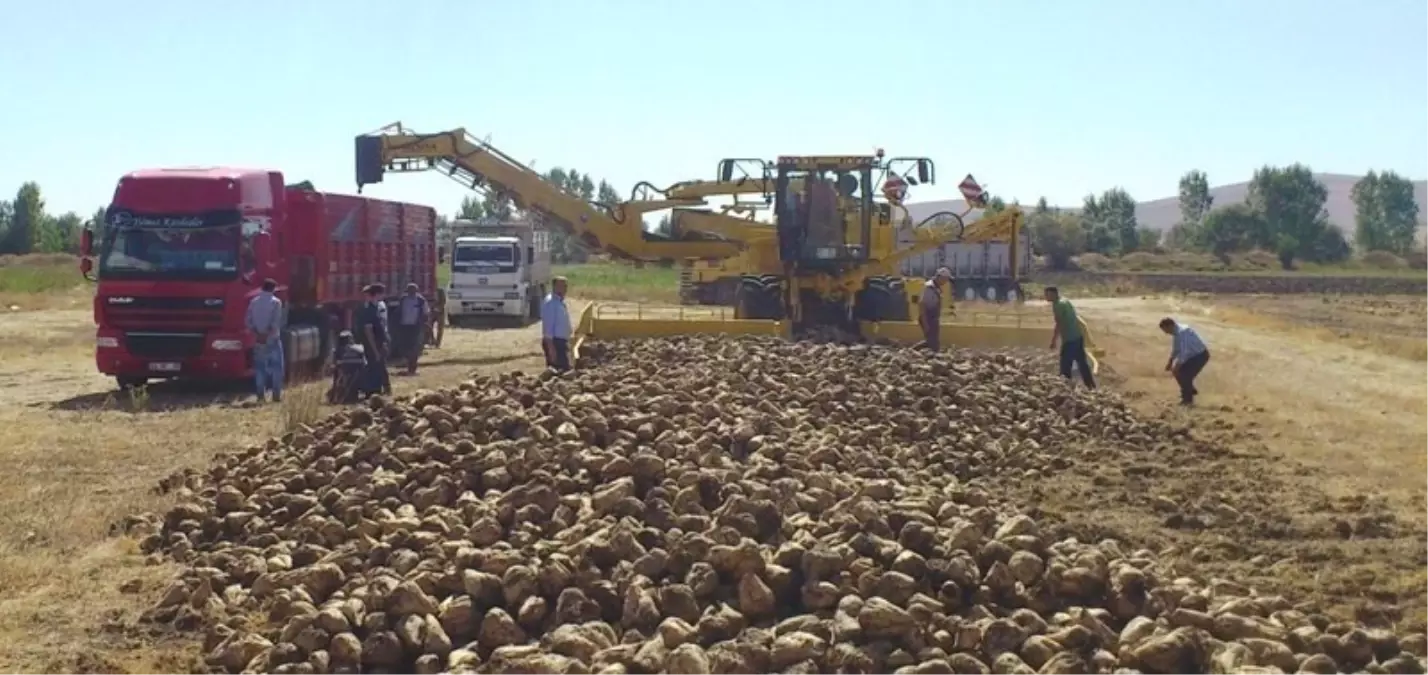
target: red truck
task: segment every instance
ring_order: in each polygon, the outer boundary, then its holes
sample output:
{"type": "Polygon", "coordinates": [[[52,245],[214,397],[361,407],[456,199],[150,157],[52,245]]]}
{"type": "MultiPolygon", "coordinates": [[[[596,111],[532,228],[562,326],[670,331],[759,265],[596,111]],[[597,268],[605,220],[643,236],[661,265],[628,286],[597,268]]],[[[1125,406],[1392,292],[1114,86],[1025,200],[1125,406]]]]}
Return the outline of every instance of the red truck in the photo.
{"type": "Polygon", "coordinates": [[[392,303],[408,282],[415,282],[429,295],[437,288],[436,212],[430,207],[318,192],[306,184],[286,185],[279,170],[220,168],[141,169],[119,179],[100,240],[87,230],[82,236],[82,274],[98,281],[94,302],[97,367],[124,388],[142,385],[152,379],[181,377],[224,380],[251,377],[252,337],[245,328],[246,308],[266,278],[276,280],[287,314],[283,338],[288,374],[319,369],[328,357],[337,332],[352,325],[354,312],[364,300],[360,290],[369,283],[383,282],[392,303]]]}

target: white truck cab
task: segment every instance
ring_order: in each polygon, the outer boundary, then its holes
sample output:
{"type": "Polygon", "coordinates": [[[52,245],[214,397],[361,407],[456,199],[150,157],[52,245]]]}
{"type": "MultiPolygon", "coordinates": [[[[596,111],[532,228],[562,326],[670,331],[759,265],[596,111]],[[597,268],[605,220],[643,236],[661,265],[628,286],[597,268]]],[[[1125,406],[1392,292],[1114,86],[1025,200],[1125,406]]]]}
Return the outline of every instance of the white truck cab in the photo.
{"type": "Polygon", "coordinates": [[[447,294],[447,317],[453,325],[477,321],[484,318],[514,320],[523,324],[538,319],[540,304],[549,287],[552,274],[549,232],[526,223],[499,223],[456,221],[453,225],[454,238],[450,257],[451,276],[447,294]]]}

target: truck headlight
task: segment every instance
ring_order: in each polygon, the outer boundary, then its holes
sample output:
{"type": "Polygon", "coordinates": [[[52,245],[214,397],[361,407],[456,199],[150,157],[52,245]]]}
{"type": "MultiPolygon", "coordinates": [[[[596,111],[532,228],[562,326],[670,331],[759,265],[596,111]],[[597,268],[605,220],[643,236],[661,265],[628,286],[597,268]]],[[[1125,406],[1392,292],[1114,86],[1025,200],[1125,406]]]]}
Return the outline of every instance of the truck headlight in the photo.
{"type": "Polygon", "coordinates": [[[118,338],[114,337],[101,336],[96,338],[96,348],[117,348],[119,344],[118,338]]]}
{"type": "Polygon", "coordinates": [[[449,299],[460,299],[462,295],[458,292],[454,291],[448,291],[447,295],[449,299]]]}
{"type": "Polygon", "coordinates": [[[243,349],[243,344],[240,340],[228,339],[218,339],[211,342],[211,346],[214,350],[221,351],[239,351],[243,349]]]}

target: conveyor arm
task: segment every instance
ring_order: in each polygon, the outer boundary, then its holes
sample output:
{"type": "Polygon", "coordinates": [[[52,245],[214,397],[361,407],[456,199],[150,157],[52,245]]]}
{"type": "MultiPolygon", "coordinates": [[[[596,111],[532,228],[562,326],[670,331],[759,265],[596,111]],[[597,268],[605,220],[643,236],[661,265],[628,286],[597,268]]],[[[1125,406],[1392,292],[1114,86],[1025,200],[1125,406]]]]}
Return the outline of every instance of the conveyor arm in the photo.
{"type": "Polygon", "coordinates": [[[659,237],[644,230],[643,214],[680,206],[696,206],[703,203],[699,198],[670,198],[609,205],[593,203],[566,193],[523,164],[485,142],[472,137],[462,128],[430,134],[419,134],[396,124],[356,138],[356,175],[359,191],[364,185],[382,182],[385,173],[438,170],[472,188],[493,189],[509,197],[519,209],[541,214],[591,246],[621,258],[645,261],[666,261],[686,259],[723,259],[739,254],[743,243],[716,239],[690,230],[677,239],[659,237]]]}

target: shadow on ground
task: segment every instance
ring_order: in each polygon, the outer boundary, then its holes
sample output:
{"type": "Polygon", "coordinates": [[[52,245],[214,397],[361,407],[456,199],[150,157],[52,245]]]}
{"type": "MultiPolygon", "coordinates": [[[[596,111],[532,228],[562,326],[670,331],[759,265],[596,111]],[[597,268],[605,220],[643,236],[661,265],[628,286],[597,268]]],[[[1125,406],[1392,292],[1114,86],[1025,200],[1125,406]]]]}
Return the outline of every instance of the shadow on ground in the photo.
{"type": "Polygon", "coordinates": [[[149,384],[145,386],[128,390],[115,389],[78,395],[55,402],[36,402],[30,406],[59,411],[110,411],[136,413],[158,413],[217,406],[241,407],[250,404],[253,396],[251,382],[243,381],[169,380],[149,384]]]}

